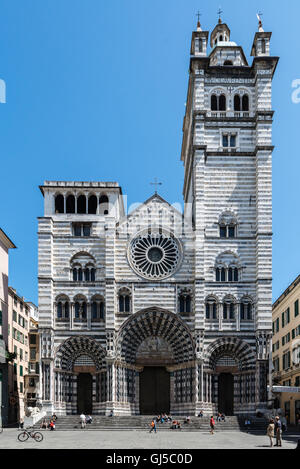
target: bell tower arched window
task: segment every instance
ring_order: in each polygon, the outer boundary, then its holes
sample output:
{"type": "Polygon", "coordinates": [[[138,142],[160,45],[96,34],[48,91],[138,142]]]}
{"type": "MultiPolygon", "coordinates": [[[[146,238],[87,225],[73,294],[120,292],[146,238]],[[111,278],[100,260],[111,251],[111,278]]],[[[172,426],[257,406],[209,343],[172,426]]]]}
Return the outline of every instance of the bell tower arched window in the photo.
{"type": "Polygon", "coordinates": [[[214,111],[226,111],[226,96],[223,94],[219,95],[213,94],[211,96],[211,110],[214,111]]]}

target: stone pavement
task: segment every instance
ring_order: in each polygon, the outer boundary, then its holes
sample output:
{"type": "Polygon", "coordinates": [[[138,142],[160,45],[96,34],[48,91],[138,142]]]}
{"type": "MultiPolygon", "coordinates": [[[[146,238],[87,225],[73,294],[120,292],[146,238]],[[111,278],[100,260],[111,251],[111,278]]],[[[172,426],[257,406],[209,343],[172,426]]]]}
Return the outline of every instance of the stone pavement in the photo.
{"type": "MultiPolygon", "coordinates": [[[[5,449],[98,449],[269,449],[269,440],[266,435],[248,434],[240,432],[230,432],[218,433],[211,435],[207,432],[196,432],[186,433],[178,431],[170,432],[163,432],[155,434],[147,431],[95,431],[91,432],[79,431],[69,431],[59,432],[43,431],[44,439],[41,443],[37,443],[32,438],[23,443],[17,440],[17,436],[19,432],[17,429],[5,429],[0,436],[0,450],[5,449]]],[[[272,451],[282,451],[282,449],[294,449],[297,445],[297,440],[300,439],[300,433],[295,432],[290,434],[285,434],[283,441],[283,448],[273,448],[272,451]]]]}

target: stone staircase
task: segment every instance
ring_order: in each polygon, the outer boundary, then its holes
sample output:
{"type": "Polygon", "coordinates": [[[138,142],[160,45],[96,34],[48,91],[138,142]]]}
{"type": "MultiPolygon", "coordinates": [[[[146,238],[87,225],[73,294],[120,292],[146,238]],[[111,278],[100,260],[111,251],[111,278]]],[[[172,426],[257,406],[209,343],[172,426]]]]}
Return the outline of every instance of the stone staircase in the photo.
{"type": "MultiPolygon", "coordinates": [[[[139,416],[118,416],[110,417],[108,416],[94,415],[92,424],[87,424],[84,431],[90,431],[94,430],[103,431],[123,431],[150,430],[150,425],[152,417],[143,415],[139,416]]],[[[209,431],[209,417],[197,418],[192,416],[189,424],[184,424],[184,417],[180,416],[179,417],[173,416],[173,419],[180,421],[182,425],[181,430],[170,430],[170,422],[157,424],[158,431],[185,431],[183,432],[194,431],[205,432],[209,431]]],[[[228,416],[225,422],[216,422],[215,429],[216,432],[225,431],[247,431],[244,422],[244,418],[239,418],[235,416],[228,416]]],[[[58,416],[55,431],[66,431],[81,430],[79,415],[58,416]]],[[[252,433],[266,433],[267,424],[267,420],[263,418],[252,418],[249,430],[252,433]]],[[[34,425],[34,428],[39,429],[40,422],[34,425]]],[[[48,423],[51,417],[47,417],[48,423]]]]}

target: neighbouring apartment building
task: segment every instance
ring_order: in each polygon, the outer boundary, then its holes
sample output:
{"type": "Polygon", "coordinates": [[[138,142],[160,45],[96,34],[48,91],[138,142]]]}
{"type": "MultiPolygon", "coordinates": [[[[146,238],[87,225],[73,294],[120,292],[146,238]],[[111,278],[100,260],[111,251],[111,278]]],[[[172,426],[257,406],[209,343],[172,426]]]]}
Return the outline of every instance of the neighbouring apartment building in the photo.
{"type": "Polygon", "coordinates": [[[7,322],[8,312],[8,281],[9,259],[9,249],[17,248],[14,244],[0,228],[0,273],[1,277],[0,282],[0,424],[6,425],[8,418],[8,371],[7,354],[6,352],[8,348],[7,337],[8,326],[7,322]]]}
{"type": "Polygon", "coordinates": [[[39,396],[39,344],[38,321],[38,311],[37,306],[30,302],[26,304],[28,304],[30,308],[29,329],[29,355],[28,372],[25,376],[25,410],[29,407],[36,407],[39,396]]]}
{"type": "Polygon", "coordinates": [[[280,407],[287,419],[288,423],[296,423],[300,416],[300,312],[299,308],[300,294],[300,274],[273,304],[273,343],[272,347],[273,361],[273,390],[276,391],[275,408],[280,407]]]}
{"type": "Polygon", "coordinates": [[[8,352],[15,354],[14,360],[9,363],[8,368],[9,413],[8,418],[10,424],[18,422],[20,418],[23,418],[25,413],[24,404],[24,376],[28,374],[29,348],[30,307],[23,298],[18,295],[15,289],[9,286],[8,291],[8,352]]]}

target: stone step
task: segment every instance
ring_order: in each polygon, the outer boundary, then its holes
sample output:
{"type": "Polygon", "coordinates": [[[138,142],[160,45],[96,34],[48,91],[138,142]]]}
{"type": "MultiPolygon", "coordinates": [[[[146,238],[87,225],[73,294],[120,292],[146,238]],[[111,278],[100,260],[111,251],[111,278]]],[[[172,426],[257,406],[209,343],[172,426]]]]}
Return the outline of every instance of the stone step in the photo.
{"type": "MultiPolygon", "coordinates": [[[[150,429],[151,416],[116,416],[112,417],[95,415],[92,424],[87,424],[85,430],[122,431],[146,430],[150,429]]],[[[184,424],[184,417],[180,416],[173,416],[172,419],[181,421],[181,430],[171,430],[171,422],[158,423],[158,431],[196,431],[205,432],[209,431],[209,418],[205,417],[201,418],[195,417],[191,417],[190,424],[184,424]]],[[[79,415],[59,416],[56,422],[56,431],[77,430],[81,430],[80,418],[79,415]]],[[[244,419],[234,416],[226,417],[226,422],[216,422],[215,431],[245,431],[244,419]]],[[[265,432],[267,427],[267,421],[264,419],[259,419],[253,418],[250,427],[251,432],[256,431],[265,432]]],[[[35,428],[40,428],[40,421],[34,427],[35,428]]],[[[46,421],[50,421],[50,416],[48,416],[46,421]]]]}

